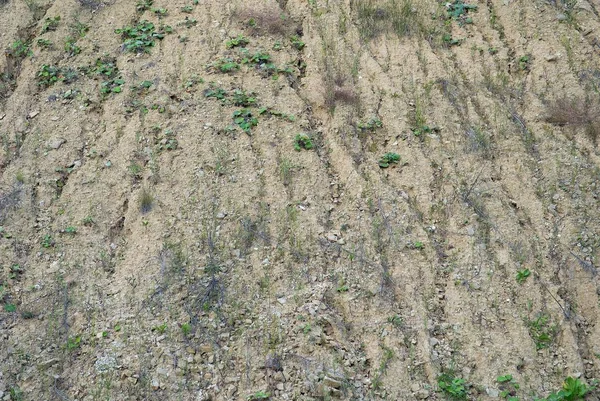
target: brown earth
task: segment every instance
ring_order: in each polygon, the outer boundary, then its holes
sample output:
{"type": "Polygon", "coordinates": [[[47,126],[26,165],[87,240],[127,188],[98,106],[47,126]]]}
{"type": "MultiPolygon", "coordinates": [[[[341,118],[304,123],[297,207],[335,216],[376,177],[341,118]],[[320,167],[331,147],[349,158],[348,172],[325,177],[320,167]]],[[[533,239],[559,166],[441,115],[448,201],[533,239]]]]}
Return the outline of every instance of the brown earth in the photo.
{"type": "Polygon", "coordinates": [[[0,400],[238,400],[267,398],[275,400],[372,400],[453,399],[443,384],[455,380],[456,399],[483,400],[500,398],[503,390],[524,401],[546,397],[571,376],[591,387],[586,399],[598,399],[593,386],[600,373],[600,289],[597,273],[600,239],[600,155],[597,144],[600,127],[600,1],[472,0],[477,9],[461,10],[459,2],[392,0],[187,1],[0,0],[0,113],[0,400]],[[119,29],[148,19],[165,38],[146,37],[146,46],[129,50],[119,29]],[[257,124],[244,132],[231,116],[245,104],[257,124]],[[398,153],[400,161],[382,169],[377,163],[388,152],[398,153]],[[294,150],[295,136],[309,135],[313,148],[294,150]],[[241,35],[250,42],[229,48],[226,42],[241,35]],[[520,386],[498,382],[497,377],[510,374],[520,386]]]}

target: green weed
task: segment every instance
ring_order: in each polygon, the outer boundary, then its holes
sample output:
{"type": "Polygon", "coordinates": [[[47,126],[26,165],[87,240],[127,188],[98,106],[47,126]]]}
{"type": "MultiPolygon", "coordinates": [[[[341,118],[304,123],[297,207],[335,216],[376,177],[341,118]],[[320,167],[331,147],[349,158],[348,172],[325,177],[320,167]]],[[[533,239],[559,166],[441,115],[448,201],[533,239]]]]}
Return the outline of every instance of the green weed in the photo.
{"type": "Polygon", "coordinates": [[[239,126],[242,130],[248,134],[250,134],[252,128],[258,125],[258,120],[253,114],[251,110],[245,108],[240,110],[235,111],[232,116],[235,124],[239,126]]]}
{"type": "Polygon", "coordinates": [[[396,164],[400,161],[400,157],[397,153],[389,152],[387,153],[381,157],[378,163],[381,168],[387,168],[392,164],[396,164]]]}
{"type": "Polygon", "coordinates": [[[554,340],[557,334],[558,329],[557,325],[550,324],[550,317],[544,314],[540,314],[533,320],[526,319],[526,324],[529,330],[530,335],[534,341],[537,350],[548,348],[554,340]]]}
{"type": "Polygon", "coordinates": [[[60,71],[61,73],[60,67],[43,64],[41,69],[37,75],[38,81],[38,85],[46,88],[51,86],[55,83],[59,81],[60,77],[60,71]]]}
{"type": "Polygon", "coordinates": [[[519,284],[523,284],[526,280],[531,274],[530,270],[528,269],[523,269],[518,271],[516,276],[516,280],[519,284]]]}
{"type": "Polygon", "coordinates": [[[301,134],[297,134],[294,139],[294,149],[297,151],[301,151],[302,149],[307,150],[309,150],[313,148],[313,144],[311,139],[309,135],[302,133],[301,134]]]}
{"type": "Polygon", "coordinates": [[[151,47],[155,46],[155,39],[162,40],[164,37],[164,33],[156,32],[155,25],[151,22],[144,20],[132,26],[125,26],[124,28],[116,29],[115,33],[120,35],[124,40],[123,47],[126,52],[142,53],[149,52],[151,47]]]}
{"type": "Polygon", "coordinates": [[[42,27],[41,34],[43,34],[50,31],[55,31],[57,28],[61,19],[61,16],[57,16],[53,18],[46,18],[42,27]]]}
{"type": "Polygon", "coordinates": [[[53,48],[53,43],[49,40],[41,38],[36,42],[39,47],[45,50],[48,50],[53,48]]]}
{"type": "Polygon", "coordinates": [[[249,44],[250,43],[249,39],[242,35],[240,35],[227,41],[226,42],[226,47],[228,48],[232,48],[240,46],[245,46],[249,44]]]}
{"type": "Polygon", "coordinates": [[[31,50],[31,46],[30,42],[26,42],[18,40],[11,44],[10,48],[5,51],[13,57],[18,58],[24,58],[28,56],[32,56],[34,54],[31,50]]]}
{"type": "Polygon", "coordinates": [[[451,374],[444,373],[438,377],[438,385],[440,390],[449,398],[453,400],[467,400],[467,384],[465,380],[459,377],[455,377],[451,374]]]}
{"type": "Polygon", "coordinates": [[[223,58],[213,63],[211,66],[216,69],[223,73],[231,73],[239,70],[240,66],[234,59],[230,58],[223,58]]]}

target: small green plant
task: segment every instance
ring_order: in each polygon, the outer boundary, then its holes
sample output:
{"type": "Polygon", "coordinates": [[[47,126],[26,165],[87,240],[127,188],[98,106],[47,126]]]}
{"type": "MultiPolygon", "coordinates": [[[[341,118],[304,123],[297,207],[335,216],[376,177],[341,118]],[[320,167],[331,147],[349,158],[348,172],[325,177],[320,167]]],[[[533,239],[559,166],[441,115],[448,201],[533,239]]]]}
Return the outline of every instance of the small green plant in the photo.
{"type": "Polygon", "coordinates": [[[345,282],[344,280],[340,280],[339,284],[338,282],[337,292],[343,293],[341,292],[347,292],[349,291],[349,287],[348,286],[345,282]]]}
{"type": "Polygon", "coordinates": [[[574,401],[583,400],[586,394],[590,391],[590,387],[587,386],[581,381],[577,378],[569,377],[563,382],[563,388],[559,391],[551,394],[544,400],[549,401],[574,401]]]}
{"type": "Polygon", "coordinates": [[[41,38],[36,42],[39,47],[45,50],[48,50],[53,48],[53,43],[49,40],[41,38]]]}
{"type": "Polygon", "coordinates": [[[250,134],[252,128],[258,125],[258,118],[254,117],[251,110],[245,108],[240,110],[235,111],[232,116],[235,124],[239,126],[242,130],[248,134],[250,134]]]}
{"type": "Polygon", "coordinates": [[[360,122],[357,124],[357,128],[358,128],[362,131],[369,131],[373,132],[378,128],[384,127],[380,119],[376,118],[371,118],[371,119],[365,122],[360,122]]]}
{"type": "Polygon", "coordinates": [[[226,47],[228,48],[232,48],[240,46],[245,46],[249,44],[250,43],[249,39],[242,35],[240,35],[227,41],[226,42],[226,47]]]}
{"type": "Polygon", "coordinates": [[[160,18],[164,17],[168,15],[168,10],[165,8],[151,8],[151,11],[155,14],[160,18]]]}
{"type": "Polygon", "coordinates": [[[77,37],[81,38],[85,37],[90,27],[87,25],[78,21],[78,22],[74,23],[70,28],[71,32],[77,36],[77,37]]]}
{"type": "Polygon", "coordinates": [[[518,271],[516,276],[516,280],[519,284],[523,284],[531,274],[530,270],[526,268],[518,271]]]}
{"type": "Polygon", "coordinates": [[[414,249],[421,250],[423,250],[425,247],[424,243],[420,241],[415,241],[413,245],[414,249]]]}
{"type": "Polygon", "coordinates": [[[87,216],[82,220],[82,224],[87,227],[90,227],[94,225],[95,223],[95,221],[92,216],[87,216]]]}
{"type": "Polygon", "coordinates": [[[395,314],[395,315],[388,317],[387,321],[393,325],[395,327],[401,327],[403,323],[403,321],[401,317],[399,315],[395,314]]]}
{"type": "Polygon", "coordinates": [[[15,304],[10,303],[8,303],[4,305],[4,308],[5,312],[12,313],[16,312],[17,309],[15,304]]]}
{"type": "Polygon", "coordinates": [[[24,273],[24,269],[18,264],[14,264],[10,266],[10,270],[9,277],[11,279],[19,279],[22,274],[24,273]]]}
{"type": "Polygon", "coordinates": [[[233,103],[235,106],[246,107],[250,107],[256,104],[257,100],[253,92],[247,92],[242,90],[236,89],[233,93],[233,103]]]}
{"type": "Polygon", "coordinates": [[[293,47],[297,49],[297,50],[301,50],[305,47],[305,43],[296,35],[290,37],[290,41],[293,47]]]}
{"type": "Polygon", "coordinates": [[[530,56],[526,55],[522,56],[518,59],[519,68],[522,71],[528,71],[530,68],[530,60],[531,62],[530,56]]]}
{"type": "Polygon", "coordinates": [[[500,397],[508,400],[509,401],[518,401],[518,397],[516,397],[516,392],[520,387],[518,383],[514,380],[512,375],[508,374],[508,375],[497,376],[497,382],[499,383],[500,391],[500,397]]]}
{"type": "Polygon", "coordinates": [[[374,390],[380,390],[383,385],[382,380],[383,376],[387,373],[388,366],[390,362],[394,356],[393,350],[389,348],[384,346],[383,349],[383,355],[378,369],[375,377],[372,384],[374,390]]]}
{"type": "Polygon", "coordinates": [[[136,10],[141,13],[147,10],[150,10],[153,4],[153,0],[141,0],[137,2],[136,6],[136,10]]]}
{"type": "Polygon", "coordinates": [[[97,75],[105,79],[113,78],[117,75],[119,71],[116,65],[116,60],[108,57],[98,58],[95,63],[96,64],[92,67],[92,71],[97,75]]]}
{"type": "Polygon", "coordinates": [[[121,93],[122,91],[122,85],[126,82],[120,77],[108,80],[101,83],[100,90],[101,93],[106,96],[112,93],[121,93]]]}
{"type": "Polygon", "coordinates": [[[189,91],[190,89],[199,83],[204,83],[204,79],[196,75],[193,75],[189,77],[184,84],[184,88],[189,91]]]}
{"type": "Polygon", "coordinates": [[[308,150],[312,149],[314,145],[313,144],[311,139],[310,136],[304,133],[300,133],[295,136],[294,141],[294,148],[297,152],[303,150],[301,149],[308,150]]]}
{"type": "Polygon", "coordinates": [[[450,47],[453,46],[458,46],[462,43],[463,39],[457,38],[453,38],[451,34],[447,33],[446,33],[442,35],[442,40],[445,45],[450,47]]]}
{"type": "Polygon", "coordinates": [[[550,317],[544,314],[540,314],[533,320],[526,319],[526,325],[528,326],[530,335],[534,341],[537,350],[548,348],[552,343],[557,334],[558,326],[550,324],[550,317]]]}
{"type": "Polygon", "coordinates": [[[50,31],[55,31],[57,28],[61,19],[61,16],[57,16],[53,18],[46,18],[42,27],[41,34],[43,34],[50,31]]]}
{"type": "Polygon", "coordinates": [[[193,12],[193,6],[189,5],[187,5],[181,8],[181,12],[185,13],[189,13],[188,14],[193,12]]]}
{"type": "Polygon", "coordinates": [[[76,44],[76,40],[72,38],[68,37],[65,43],[65,47],[64,48],[70,57],[71,56],[77,55],[81,53],[81,48],[76,44]]]}
{"type": "Polygon", "coordinates": [[[71,351],[80,347],[81,343],[81,336],[76,336],[74,337],[69,337],[67,340],[66,346],[67,350],[71,351]]]}
{"type": "Polygon", "coordinates": [[[191,332],[191,324],[189,323],[185,323],[181,325],[181,328],[183,335],[187,337],[191,332]]]}
{"type": "Polygon", "coordinates": [[[303,325],[302,328],[303,333],[306,335],[310,333],[312,329],[310,323],[307,323],[303,325]]]}
{"type": "Polygon", "coordinates": [[[23,391],[17,386],[12,386],[14,387],[10,387],[9,392],[10,396],[10,400],[17,401],[23,401],[25,400],[23,391]]]}
{"type": "Polygon", "coordinates": [[[269,393],[263,391],[259,391],[255,393],[248,396],[247,399],[249,401],[268,400],[270,397],[269,393]]]}
{"type": "Polygon", "coordinates": [[[438,377],[438,385],[440,390],[452,400],[467,400],[467,384],[465,380],[459,377],[455,377],[451,374],[444,373],[438,377]]]}
{"type": "Polygon", "coordinates": [[[151,330],[158,332],[160,334],[164,334],[166,331],[168,327],[166,323],[163,323],[163,324],[156,326],[151,330]]]}
{"type": "Polygon", "coordinates": [[[55,243],[52,236],[49,234],[48,234],[44,236],[41,243],[43,248],[49,248],[53,247],[55,243]]]}
{"type": "Polygon", "coordinates": [[[198,21],[196,19],[190,18],[187,15],[184,20],[177,23],[178,26],[183,26],[189,29],[190,28],[194,26],[196,26],[198,21]]]}
{"type": "Polygon", "coordinates": [[[226,99],[227,95],[227,91],[217,86],[213,83],[211,83],[208,88],[204,91],[204,96],[207,97],[212,97],[222,101],[226,99]]]}
{"type": "Polygon", "coordinates": [[[422,125],[415,128],[413,128],[412,131],[415,136],[418,137],[422,136],[422,135],[431,133],[435,130],[427,125],[422,125]]]}
{"type": "Polygon", "coordinates": [[[69,226],[64,229],[64,231],[65,233],[73,235],[77,233],[77,228],[73,226],[69,226]]]}
{"type": "Polygon", "coordinates": [[[155,25],[151,22],[144,20],[132,26],[125,26],[124,28],[116,29],[115,33],[120,35],[124,39],[123,46],[124,50],[128,52],[141,53],[147,53],[155,44],[156,39],[161,40],[164,38],[164,33],[156,32],[155,25]]]}
{"type": "Polygon", "coordinates": [[[280,41],[276,41],[273,46],[272,49],[276,51],[279,51],[283,49],[283,45],[280,41]]]}
{"type": "Polygon", "coordinates": [[[239,70],[240,66],[237,62],[231,58],[223,58],[219,60],[212,64],[212,67],[218,70],[223,73],[231,73],[236,71],[239,70]]]}
{"type": "Polygon", "coordinates": [[[9,49],[8,48],[7,53],[16,58],[23,58],[34,55],[30,48],[30,42],[25,42],[21,40],[16,40],[18,41],[13,42],[9,49]]]}
{"type": "Polygon", "coordinates": [[[55,83],[59,81],[60,75],[60,70],[57,66],[53,66],[45,64],[43,64],[41,69],[38,73],[37,78],[38,76],[38,85],[46,88],[51,86],[55,83]]]}
{"type": "Polygon", "coordinates": [[[136,85],[132,86],[132,90],[139,93],[144,93],[148,91],[153,84],[153,82],[151,81],[145,80],[136,85]]]}
{"type": "Polygon", "coordinates": [[[400,161],[400,157],[397,153],[389,152],[387,153],[381,157],[378,163],[381,168],[387,168],[392,164],[396,164],[400,161]]]}
{"type": "Polygon", "coordinates": [[[476,11],[478,7],[475,5],[467,4],[462,0],[455,0],[450,3],[446,3],[448,17],[458,21],[459,25],[470,24],[472,23],[472,19],[467,15],[471,11],[476,11]]]}

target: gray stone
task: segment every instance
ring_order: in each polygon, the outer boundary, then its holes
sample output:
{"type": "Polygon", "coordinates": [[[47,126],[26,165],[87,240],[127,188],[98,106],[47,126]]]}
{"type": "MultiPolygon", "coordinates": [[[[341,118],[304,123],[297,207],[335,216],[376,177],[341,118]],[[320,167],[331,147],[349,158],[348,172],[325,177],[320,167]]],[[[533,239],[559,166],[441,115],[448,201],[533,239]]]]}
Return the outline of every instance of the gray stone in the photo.
{"type": "Polygon", "coordinates": [[[323,380],[324,385],[325,385],[332,388],[338,389],[340,388],[342,383],[339,381],[330,377],[326,376],[325,376],[323,380]]]}
{"type": "Polygon", "coordinates": [[[54,138],[56,139],[51,139],[48,143],[48,147],[50,147],[52,149],[57,150],[67,141],[63,138],[54,138]]]}

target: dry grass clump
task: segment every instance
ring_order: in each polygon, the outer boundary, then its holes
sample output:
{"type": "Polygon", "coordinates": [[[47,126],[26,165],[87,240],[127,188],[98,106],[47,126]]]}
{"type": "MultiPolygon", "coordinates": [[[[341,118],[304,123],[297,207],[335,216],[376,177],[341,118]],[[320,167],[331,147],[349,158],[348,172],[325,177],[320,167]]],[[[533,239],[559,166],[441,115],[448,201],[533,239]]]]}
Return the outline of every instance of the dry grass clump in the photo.
{"type": "Polygon", "coordinates": [[[234,12],[234,17],[244,25],[252,35],[280,35],[285,36],[291,34],[299,29],[289,16],[282,12],[282,10],[276,4],[265,4],[255,7],[247,6],[234,12]]]}
{"type": "Polygon", "coordinates": [[[383,1],[367,0],[352,0],[350,4],[355,13],[360,35],[363,40],[371,40],[385,33],[391,32],[400,37],[410,36],[419,33],[422,29],[422,23],[417,13],[417,7],[413,4],[412,0],[387,0],[383,1]]]}
{"type": "Polygon", "coordinates": [[[546,121],[556,125],[570,127],[574,129],[583,129],[587,136],[596,144],[600,133],[600,101],[588,98],[578,97],[570,98],[565,96],[555,99],[546,106],[546,121]]]}

